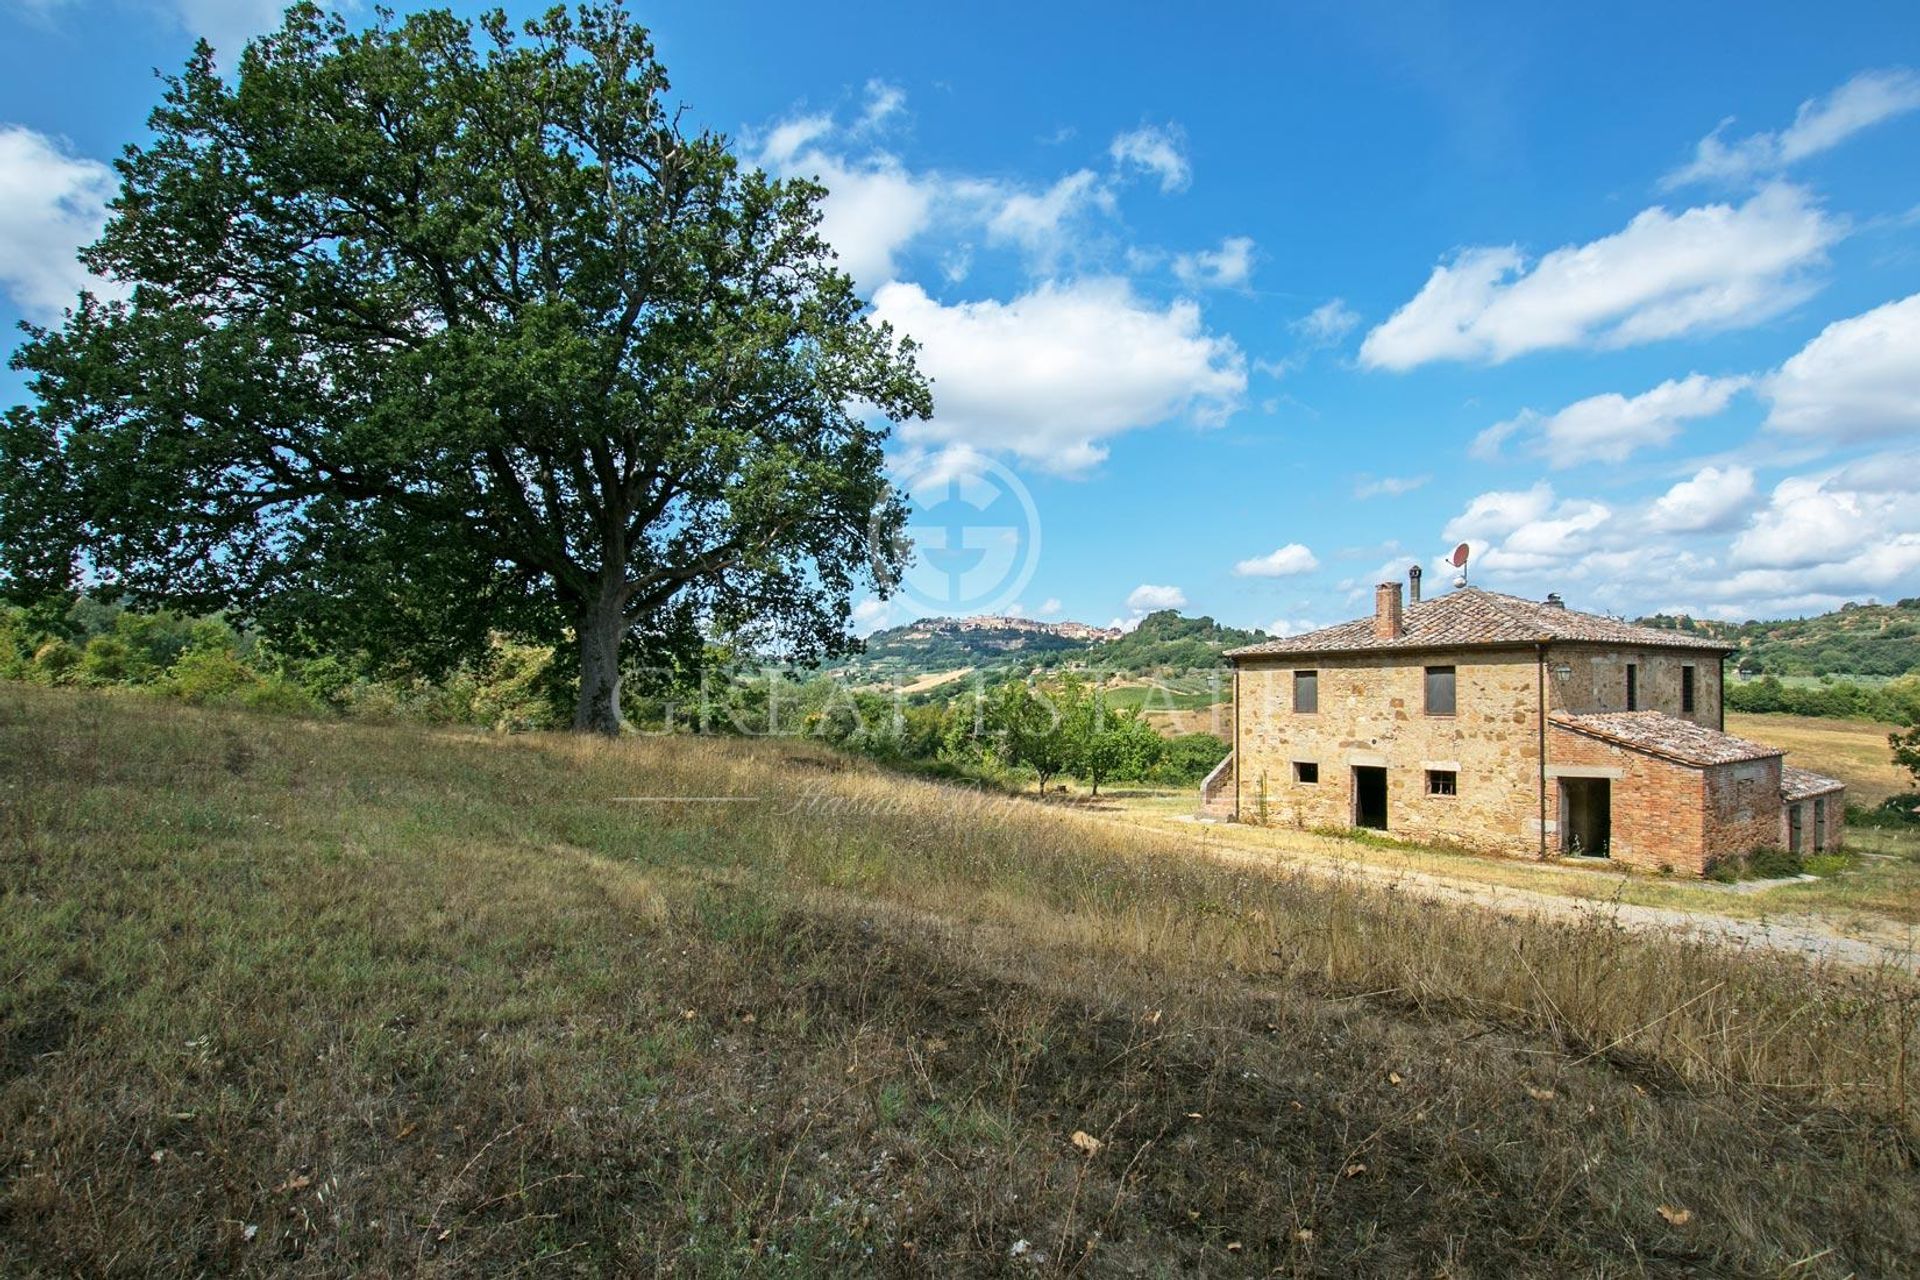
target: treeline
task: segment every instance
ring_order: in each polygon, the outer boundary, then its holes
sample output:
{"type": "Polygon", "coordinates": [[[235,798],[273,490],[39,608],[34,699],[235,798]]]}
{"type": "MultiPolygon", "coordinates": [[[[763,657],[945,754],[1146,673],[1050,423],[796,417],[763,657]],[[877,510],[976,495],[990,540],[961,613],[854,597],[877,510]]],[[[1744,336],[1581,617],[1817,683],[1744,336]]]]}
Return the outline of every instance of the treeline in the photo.
{"type": "MultiPolygon", "coordinates": [[[[1228,751],[1225,743],[1208,733],[1163,740],[1139,712],[1110,707],[1105,695],[1070,676],[1039,688],[1006,671],[929,702],[852,687],[830,677],[761,668],[717,645],[699,672],[630,671],[629,721],[640,732],[804,736],[884,762],[932,773],[1018,785],[1068,774],[1096,786],[1112,781],[1198,782],[1228,751]]],[[[132,611],[84,598],[63,610],[0,608],[0,678],[50,685],[137,690],[198,705],[225,705],[283,714],[467,725],[509,732],[564,728],[570,723],[572,688],[556,670],[552,650],[495,639],[485,658],[437,680],[378,670],[351,657],[289,655],[221,619],[132,611]]]]}
{"type": "Polygon", "coordinates": [[[1154,671],[1202,671],[1224,667],[1223,651],[1269,639],[1265,632],[1223,626],[1208,616],[1186,618],[1174,610],[1161,610],[1146,615],[1135,628],[1114,639],[1099,643],[1079,654],[1055,656],[1054,662],[1078,659],[1099,671],[1138,674],[1154,671]]]}
{"type": "Polygon", "coordinates": [[[1227,755],[1227,743],[1206,732],[1163,738],[1137,709],[1113,707],[1104,691],[1071,675],[1035,683],[1019,676],[973,681],[938,700],[919,700],[871,689],[856,689],[829,677],[795,678],[790,672],[764,671],[708,679],[700,685],[633,699],[634,724],[644,732],[704,731],[761,736],[797,735],[812,738],[887,763],[949,777],[987,780],[1008,785],[1036,784],[1043,790],[1058,777],[1069,776],[1088,784],[1095,793],[1108,782],[1148,782],[1180,786],[1196,784],[1227,755]]]}
{"type": "Polygon", "coordinates": [[[437,681],[373,669],[369,664],[338,656],[301,657],[279,652],[263,640],[216,617],[190,617],[168,612],[136,612],[83,597],[67,608],[0,608],[0,677],[49,685],[137,689],[195,704],[227,705],[286,714],[328,715],[474,725],[510,731],[556,727],[565,715],[567,693],[556,680],[550,650],[495,639],[485,659],[437,681]]]}
{"type": "Polygon", "coordinates": [[[1739,671],[1752,675],[1897,677],[1920,672],[1920,596],[1887,605],[1850,603],[1832,612],[1808,618],[1732,623],[1698,619],[1683,615],[1656,615],[1639,620],[1643,625],[1705,636],[1737,647],[1732,662],[1739,671]]]}
{"type": "Polygon", "coordinates": [[[1906,676],[1875,688],[1838,680],[1807,686],[1786,684],[1770,675],[1754,680],[1729,682],[1725,690],[1725,704],[1728,710],[1750,713],[1786,713],[1806,716],[1873,720],[1903,725],[1920,723],[1920,676],[1906,676]]]}

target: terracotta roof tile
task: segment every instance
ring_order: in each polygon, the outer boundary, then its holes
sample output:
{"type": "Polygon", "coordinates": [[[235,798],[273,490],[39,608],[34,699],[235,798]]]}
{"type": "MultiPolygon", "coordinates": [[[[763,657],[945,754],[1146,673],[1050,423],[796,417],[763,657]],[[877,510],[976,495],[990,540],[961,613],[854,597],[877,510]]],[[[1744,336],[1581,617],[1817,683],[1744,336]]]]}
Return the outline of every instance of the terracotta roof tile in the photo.
{"type": "Polygon", "coordinates": [[[1790,802],[1802,800],[1818,795],[1844,789],[1845,783],[1787,764],[1782,770],[1782,795],[1784,800],[1790,802]]]}
{"type": "Polygon", "coordinates": [[[1390,641],[1376,637],[1372,615],[1310,632],[1228,651],[1228,658],[1357,651],[1403,651],[1537,643],[1554,641],[1731,652],[1730,646],[1688,633],[1651,628],[1477,588],[1461,588],[1408,607],[1404,612],[1404,635],[1390,641]]]}
{"type": "Polygon", "coordinates": [[[1551,723],[1634,749],[1695,766],[1723,765],[1783,755],[1783,750],[1746,740],[1659,711],[1639,711],[1577,714],[1561,711],[1550,714],[1551,723]]]}

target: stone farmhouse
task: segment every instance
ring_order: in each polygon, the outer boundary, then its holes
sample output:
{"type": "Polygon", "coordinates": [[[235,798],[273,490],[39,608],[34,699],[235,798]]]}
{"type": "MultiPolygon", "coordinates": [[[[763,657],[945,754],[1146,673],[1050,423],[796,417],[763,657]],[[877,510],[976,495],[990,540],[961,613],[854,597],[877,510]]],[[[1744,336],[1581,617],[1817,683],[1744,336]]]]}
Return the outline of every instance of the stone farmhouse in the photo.
{"type": "Polygon", "coordinates": [[[1655,629],[1567,609],[1556,594],[1542,602],[1466,587],[1423,601],[1416,567],[1405,606],[1399,582],[1380,584],[1373,616],[1232,651],[1234,709],[1233,752],[1202,786],[1203,815],[1314,828],[1372,828],[1403,838],[1523,857],[1590,856],[1647,869],[1699,875],[1715,861],[1773,845],[1808,853],[1839,847],[1844,813],[1844,784],[1784,764],[1783,751],[1724,733],[1723,666],[1728,648],[1685,633],[1655,629]]]}

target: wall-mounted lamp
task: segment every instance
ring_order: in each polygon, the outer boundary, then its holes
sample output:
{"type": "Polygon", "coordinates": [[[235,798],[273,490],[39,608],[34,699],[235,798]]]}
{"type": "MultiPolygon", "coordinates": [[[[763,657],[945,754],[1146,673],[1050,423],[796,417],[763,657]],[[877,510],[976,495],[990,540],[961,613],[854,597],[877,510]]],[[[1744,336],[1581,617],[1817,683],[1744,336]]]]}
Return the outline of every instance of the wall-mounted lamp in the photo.
{"type": "Polygon", "coordinates": [[[1553,665],[1551,669],[1553,674],[1557,678],[1564,679],[1568,677],[1572,674],[1572,669],[1570,665],[1565,663],[1559,663],[1553,665]]]}

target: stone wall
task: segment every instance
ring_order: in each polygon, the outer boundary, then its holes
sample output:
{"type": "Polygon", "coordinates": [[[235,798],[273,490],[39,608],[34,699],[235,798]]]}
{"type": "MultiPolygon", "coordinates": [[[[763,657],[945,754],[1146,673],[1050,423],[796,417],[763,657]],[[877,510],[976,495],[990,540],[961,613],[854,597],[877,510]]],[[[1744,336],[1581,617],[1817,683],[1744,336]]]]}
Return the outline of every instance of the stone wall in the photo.
{"type": "Polygon", "coordinates": [[[1238,812],[1243,821],[1258,821],[1263,807],[1269,824],[1347,828],[1355,823],[1353,767],[1384,766],[1387,770],[1389,834],[1529,857],[1538,854],[1538,669],[1532,651],[1466,651],[1405,655],[1298,656],[1277,661],[1248,658],[1239,667],[1236,766],[1238,812]],[[1453,716],[1426,715],[1424,673],[1428,664],[1456,667],[1456,710],[1453,716]],[[1318,712],[1296,714],[1292,704],[1295,670],[1319,672],[1318,712]],[[1429,795],[1426,782],[1429,769],[1455,770],[1457,794],[1429,795]],[[1295,762],[1318,765],[1317,783],[1295,781],[1295,762]]]}
{"type": "Polygon", "coordinates": [[[1547,690],[1549,709],[1580,713],[1626,711],[1626,665],[1637,665],[1637,709],[1661,711],[1716,730],[1722,727],[1723,663],[1719,652],[1603,648],[1556,643],[1549,648],[1547,690]],[[1690,713],[1682,713],[1682,667],[1695,668],[1695,710],[1690,713]],[[1555,675],[1554,667],[1569,667],[1568,675],[1555,675]]]}

